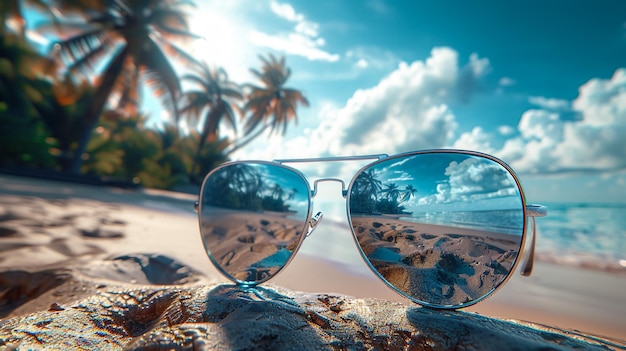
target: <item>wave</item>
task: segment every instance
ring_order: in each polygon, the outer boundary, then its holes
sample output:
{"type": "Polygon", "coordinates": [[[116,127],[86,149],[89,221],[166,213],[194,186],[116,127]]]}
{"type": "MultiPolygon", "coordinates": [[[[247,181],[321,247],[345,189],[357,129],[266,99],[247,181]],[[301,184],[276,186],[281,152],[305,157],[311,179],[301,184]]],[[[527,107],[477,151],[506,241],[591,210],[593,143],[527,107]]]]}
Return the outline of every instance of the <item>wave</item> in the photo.
{"type": "Polygon", "coordinates": [[[585,252],[561,252],[537,251],[535,254],[535,259],[536,261],[578,268],[602,271],[613,273],[626,275],[626,259],[616,259],[609,257],[603,257],[585,252]]]}

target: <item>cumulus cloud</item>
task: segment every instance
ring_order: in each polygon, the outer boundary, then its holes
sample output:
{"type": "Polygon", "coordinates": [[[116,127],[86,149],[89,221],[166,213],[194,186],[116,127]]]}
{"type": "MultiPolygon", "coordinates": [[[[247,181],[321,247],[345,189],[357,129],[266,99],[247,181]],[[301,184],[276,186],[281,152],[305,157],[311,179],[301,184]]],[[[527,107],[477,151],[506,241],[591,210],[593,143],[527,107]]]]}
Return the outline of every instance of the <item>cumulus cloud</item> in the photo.
{"type": "Polygon", "coordinates": [[[522,116],[518,126],[519,136],[509,139],[496,154],[509,162],[518,172],[527,173],[597,172],[626,168],[626,94],[626,69],[618,69],[610,79],[593,79],[579,87],[579,95],[571,104],[573,109],[581,117],[576,119],[566,118],[552,109],[539,109],[526,111],[522,116]]]}
{"type": "Polygon", "coordinates": [[[466,65],[460,67],[457,52],[449,48],[434,48],[426,61],[416,61],[410,64],[404,63],[373,87],[356,91],[343,107],[333,111],[327,111],[321,126],[314,132],[327,141],[329,154],[389,153],[440,147],[447,145],[457,125],[454,115],[447,104],[460,98],[469,98],[474,92],[469,88],[478,86],[478,81],[489,71],[488,60],[472,55],[466,65]]]}
{"type": "Polygon", "coordinates": [[[451,162],[445,170],[445,174],[448,178],[438,184],[436,193],[431,195],[425,196],[419,199],[419,203],[423,205],[427,204],[472,203],[483,200],[500,198],[500,204],[503,198],[512,198],[515,203],[515,198],[518,194],[517,185],[507,171],[500,166],[494,163],[471,158],[460,162],[451,162]]]}
{"type": "Polygon", "coordinates": [[[452,147],[457,149],[474,150],[479,150],[486,153],[493,153],[495,150],[492,145],[493,135],[484,131],[482,127],[475,127],[469,132],[462,133],[452,146],[452,147]]]}
{"type": "Polygon", "coordinates": [[[295,24],[292,32],[283,32],[276,34],[270,34],[256,30],[251,30],[249,36],[250,41],[258,46],[265,47],[291,54],[305,57],[310,60],[320,60],[333,62],[339,60],[340,56],[324,50],[325,40],[319,36],[319,24],[311,21],[306,20],[305,16],[296,12],[294,8],[288,3],[280,3],[276,1],[270,1],[270,10],[278,17],[295,24]]]}
{"type": "Polygon", "coordinates": [[[489,60],[485,58],[480,58],[475,52],[470,55],[469,63],[460,69],[457,79],[457,96],[464,102],[468,102],[471,96],[475,91],[480,90],[480,80],[476,79],[478,77],[482,77],[488,74],[491,70],[491,68],[489,60]]]}
{"type": "Polygon", "coordinates": [[[291,5],[287,3],[279,3],[275,1],[270,1],[270,10],[278,16],[291,22],[300,22],[304,20],[304,16],[300,14],[296,13],[295,9],[291,5]]]}
{"type": "MultiPolygon", "coordinates": [[[[428,59],[405,63],[400,63],[396,69],[371,88],[358,90],[342,105],[322,102],[315,115],[321,123],[316,127],[306,130],[298,137],[286,140],[275,138],[268,141],[268,145],[255,151],[247,151],[246,158],[265,158],[271,155],[280,158],[375,154],[385,153],[390,154],[408,151],[444,147],[450,144],[457,126],[454,114],[448,104],[455,102],[462,96],[469,97],[475,92],[468,90],[469,86],[479,87],[478,82],[467,83],[472,80],[479,81],[489,70],[488,61],[475,55],[464,65],[459,63],[457,51],[443,47],[433,49],[428,59]],[[464,84],[460,83],[464,74],[464,84]]],[[[315,165],[326,170],[329,165],[315,165]]]]}

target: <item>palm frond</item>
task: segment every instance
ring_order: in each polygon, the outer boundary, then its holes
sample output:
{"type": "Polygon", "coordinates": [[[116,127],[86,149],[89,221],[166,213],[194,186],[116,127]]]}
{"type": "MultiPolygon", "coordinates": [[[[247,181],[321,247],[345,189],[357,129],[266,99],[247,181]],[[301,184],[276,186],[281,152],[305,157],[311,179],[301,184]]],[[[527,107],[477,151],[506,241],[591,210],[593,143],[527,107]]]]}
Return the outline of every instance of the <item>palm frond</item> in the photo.
{"type": "Polygon", "coordinates": [[[199,86],[206,90],[205,91],[205,92],[209,90],[208,83],[206,78],[191,74],[186,74],[181,77],[181,81],[186,81],[191,83],[195,83],[199,86]]]}
{"type": "Polygon", "coordinates": [[[154,42],[148,42],[152,45],[142,52],[141,57],[137,59],[136,63],[146,74],[146,82],[153,90],[156,96],[162,99],[164,106],[172,112],[175,118],[176,123],[178,124],[179,116],[176,99],[181,90],[180,83],[176,72],[166,57],[154,42]]]}
{"type": "Polygon", "coordinates": [[[70,62],[78,60],[91,51],[98,49],[106,39],[110,39],[109,34],[101,29],[95,29],[90,31],[56,43],[53,47],[54,53],[60,57],[64,57],[70,62]]]}
{"type": "Polygon", "coordinates": [[[200,62],[194,57],[188,53],[184,50],[168,42],[163,40],[159,40],[161,48],[168,56],[173,58],[179,61],[184,64],[192,66],[200,65],[200,62]]]}
{"type": "Polygon", "coordinates": [[[110,55],[113,50],[113,43],[108,40],[104,40],[99,46],[90,51],[85,53],[82,57],[72,60],[66,64],[67,73],[74,74],[79,71],[86,76],[96,71],[96,67],[98,62],[104,58],[105,56],[110,55]]]}

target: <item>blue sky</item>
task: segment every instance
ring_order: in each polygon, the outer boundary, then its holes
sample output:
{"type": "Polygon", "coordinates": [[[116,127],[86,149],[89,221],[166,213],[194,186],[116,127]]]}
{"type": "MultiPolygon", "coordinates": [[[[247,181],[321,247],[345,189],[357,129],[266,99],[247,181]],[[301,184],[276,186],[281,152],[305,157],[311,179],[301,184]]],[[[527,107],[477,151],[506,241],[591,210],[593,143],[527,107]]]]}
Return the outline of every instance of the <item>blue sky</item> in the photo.
{"type": "Polygon", "coordinates": [[[620,0],[576,1],[429,1],[337,0],[259,1],[245,0],[199,1],[191,17],[192,30],[206,37],[194,45],[195,55],[211,64],[223,66],[235,82],[253,82],[248,68],[260,67],[259,54],[284,55],[293,73],[288,85],[303,91],[311,102],[311,107],[299,109],[299,124],[290,126],[286,135],[263,136],[233,156],[237,159],[262,159],[401,152],[429,148],[463,148],[490,153],[510,164],[519,173],[529,201],[608,202],[625,202],[626,195],[626,2],[620,0]]]}
{"type": "Polygon", "coordinates": [[[623,202],[626,197],[626,4],[621,1],[563,1],[510,3],[498,1],[482,1],[478,4],[461,1],[320,1],[263,1],[203,2],[197,10],[192,29],[207,36],[205,48],[198,46],[198,55],[211,63],[223,66],[235,81],[251,81],[247,68],[260,66],[256,55],[270,52],[285,56],[293,72],[289,85],[304,91],[312,107],[300,109],[298,126],[292,125],[285,136],[263,137],[235,156],[239,158],[274,158],[402,152],[419,149],[452,147],[482,151],[499,156],[519,173],[530,201],[566,201],[623,202]]]}

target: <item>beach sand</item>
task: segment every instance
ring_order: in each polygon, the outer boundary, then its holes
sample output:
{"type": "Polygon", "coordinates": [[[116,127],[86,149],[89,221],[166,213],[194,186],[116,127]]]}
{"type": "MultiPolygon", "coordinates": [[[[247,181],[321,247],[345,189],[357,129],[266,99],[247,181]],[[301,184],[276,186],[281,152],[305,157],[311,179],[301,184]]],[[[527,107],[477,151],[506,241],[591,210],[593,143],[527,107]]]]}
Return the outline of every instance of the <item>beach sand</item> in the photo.
{"type": "Polygon", "coordinates": [[[521,236],[462,228],[412,222],[391,216],[380,215],[376,216],[352,215],[351,221],[363,252],[381,276],[404,293],[426,303],[442,305],[458,306],[486,295],[505,280],[513,266],[522,241],[521,236]]]}
{"type": "MultiPolygon", "coordinates": [[[[0,176],[0,318],[3,322],[13,317],[52,308],[51,301],[58,304],[69,303],[91,294],[97,286],[79,284],[66,288],[66,294],[49,295],[52,288],[63,283],[63,274],[79,274],[87,280],[101,282],[103,286],[113,282],[141,285],[175,284],[192,286],[227,281],[212,266],[203,247],[193,206],[197,196],[152,190],[128,190],[6,176],[0,176]]],[[[626,274],[576,268],[537,262],[532,276],[526,279],[516,272],[506,285],[490,298],[465,310],[487,316],[519,320],[623,340],[626,336],[626,274]]],[[[291,263],[270,284],[295,291],[312,293],[341,294],[362,298],[375,298],[412,304],[379,281],[364,263],[359,266],[342,264],[324,252],[314,256],[306,249],[296,255],[291,263]]],[[[323,223],[302,244],[310,248],[333,244],[328,238],[342,236],[342,244],[355,246],[346,227],[323,223]]],[[[359,256],[354,246],[353,254],[359,256]]]]}

